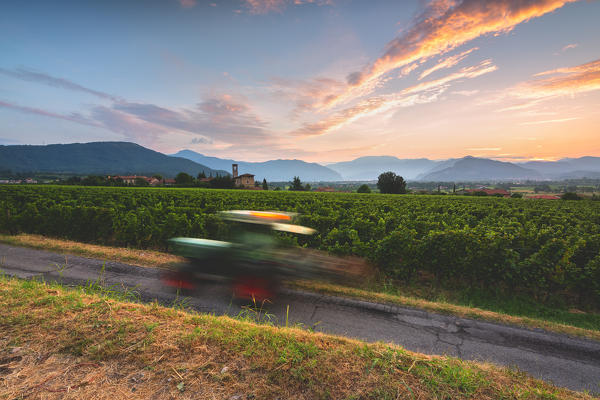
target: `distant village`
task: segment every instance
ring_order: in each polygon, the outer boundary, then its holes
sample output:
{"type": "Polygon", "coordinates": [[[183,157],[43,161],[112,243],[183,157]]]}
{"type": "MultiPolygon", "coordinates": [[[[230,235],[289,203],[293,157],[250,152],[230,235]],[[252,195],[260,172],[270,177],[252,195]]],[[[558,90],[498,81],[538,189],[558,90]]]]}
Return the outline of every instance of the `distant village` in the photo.
{"type": "MultiPolygon", "coordinates": [[[[4,179],[0,179],[0,184],[53,184],[95,186],[177,187],[189,187],[227,189],[262,190],[283,190],[340,193],[369,193],[378,191],[378,185],[376,181],[363,182],[323,182],[313,183],[314,187],[307,183],[302,183],[297,176],[290,182],[279,182],[255,181],[255,175],[250,173],[239,173],[238,164],[232,164],[231,175],[206,176],[203,172],[194,177],[184,172],[179,173],[175,178],[166,178],[160,175],[147,176],[143,175],[71,176],[65,178],[51,179],[44,179],[35,177],[4,179]]],[[[448,186],[432,182],[411,182],[411,186],[408,186],[406,192],[419,195],[445,195],[488,196],[510,198],[518,198],[556,200],[571,196],[572,199],[587,198],[597,199],[598,182],[582,182],[590,185],[578,185],[576,181],[570,185],[557,182],[553,184],[536,182],[507,182],[484,184],[461,184],[460,189],[455,185],[448,186]]]]}

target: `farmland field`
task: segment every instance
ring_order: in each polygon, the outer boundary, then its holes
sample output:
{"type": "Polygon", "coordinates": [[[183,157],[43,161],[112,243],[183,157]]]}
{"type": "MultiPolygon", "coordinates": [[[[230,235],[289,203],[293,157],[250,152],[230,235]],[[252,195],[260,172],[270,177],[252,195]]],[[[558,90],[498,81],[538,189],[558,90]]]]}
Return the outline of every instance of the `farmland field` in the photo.
{"type": "Polygon", "coordinates": [[[458,282],[466,286],[498,290],[526,292],[540,298],[551,296],[568,297],[582,304],[598,306],[600,302],[600,203],[588,201],[538,201],[504,198],[291,192],[182,189],[65,187],[57,186],[0,186],[0,230],[10,233],[26,232],[86,242],[135,247],[164,249],[168,238],[181,235],[219,239],[227,238],[229,227],[216,216],[217,211],[231,209],[281,210],[300,212],[299,223],[316,229],[318,234],[308,237],[283,236],[288,242],[345,255],[355,255],[367,258],[389,277],[408,280],[425,273],[437,282],[458,282]]]}

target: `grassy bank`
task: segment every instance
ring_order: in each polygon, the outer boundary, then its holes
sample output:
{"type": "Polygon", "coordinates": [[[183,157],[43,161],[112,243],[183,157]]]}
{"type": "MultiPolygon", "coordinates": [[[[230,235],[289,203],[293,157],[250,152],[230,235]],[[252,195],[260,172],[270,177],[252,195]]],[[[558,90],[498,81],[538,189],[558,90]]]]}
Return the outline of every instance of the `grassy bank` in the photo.
{"type": "MultiPolygon", "coordinates": [[[[411,286],[386,286],[375,283],[366,284],[362,287],[352,287],[316,282],[299,281],[288,283],[291,287],[333,295],[357,298],[377,302],[392,303],[401,306],[415,307],[434,312],[535,328],[539,328],[554,332],[600,340],[600,314],[589,313],[557,307],[553,308],[522,299],[484,296],[462,292],[411,286]]],[[[156,251],[109,247],[48,238],[37,235],[20,234],[13,236],[0,234],[0,242],[18,246],[23,246],[121,262],[142,266],[163,267],[182,261],[180,257],[156,251]]]]}
{"type": "Polygon", "coordinates": [[[33,398],[183,398],[253,399],[272,398],[301,399],[395,399],[399,398],[432,399],[472,398],[477,399],[590,399],[588,395],[557,388],[516,371],[444,357],[431,357],[409,352],[397,346],[372,344],[290,328],[277,328],[229,318],[196,314],[159,306],[132,303],[82,289],[69,289],[37,282],[0,277],[0,382],[0,399],[33,398]]]}

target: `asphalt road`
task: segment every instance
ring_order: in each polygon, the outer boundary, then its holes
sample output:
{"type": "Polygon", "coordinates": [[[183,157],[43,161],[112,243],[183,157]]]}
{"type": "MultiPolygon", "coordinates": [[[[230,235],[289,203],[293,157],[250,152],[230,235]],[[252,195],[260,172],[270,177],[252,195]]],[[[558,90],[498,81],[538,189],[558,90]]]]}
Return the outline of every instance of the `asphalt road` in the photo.
{"type": "MultiPolygon", "coordinates": [[[[593,393],[600,393],[600,343],[546,332],[435,314],[419,310],[289,290],[284,290],[274,303],[266,306],[275,323],[285,323],[286,311],[289,305],[289,324],[297,323],[315,330],[364,340],[396,343],[412,351],[430,354],[449,355],[468,360],[488,361],[500,365],[513,366],[534,376],[574,390],[587,390],[593,393]]],[[[161,284],[160,270],[75,256],[11,246],[0,244],[0,268],[4,273],[23,278],[36,277],[68,284],[79,284],[100,279],[104,284],[119,288],[134,288],[145,301],[157,300],[165,304],[184,301],[186,305],[201,311],[219,314],[239,315],[242,304],[232,300],[230,286],[223,282],[207,282],[189,297],[176,299],[172,291],[161,284]]]]}

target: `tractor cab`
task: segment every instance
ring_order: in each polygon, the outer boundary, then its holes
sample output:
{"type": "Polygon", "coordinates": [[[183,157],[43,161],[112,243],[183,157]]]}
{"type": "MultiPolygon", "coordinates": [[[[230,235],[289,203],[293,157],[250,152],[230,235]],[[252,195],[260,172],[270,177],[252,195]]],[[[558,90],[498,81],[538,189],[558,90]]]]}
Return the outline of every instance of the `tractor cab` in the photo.
{"type": "Polygon", "coordinates": [[[298,214],[285,212],[271,211],[232,210],[220,212],[219,216],[224,220],[236,223],[232,230],[231,241],[222,241],[194,238],[177,237],[169,240],[169,244],[173,253],[186,258],[187,262],[177,267],[176,271],[169,272],[164,280],[167,285],[182,289],[194,289],[198,281],[207,275],[223,277],[232,280],[235,296],[242,298],[262,300],[274,296],[281,280],[292,272],[294,260],[289,260],[289,254],[276,236],[275,231],[309,235],[315,233],[313,229],[293,224],[293,218],[298,214]]]}

